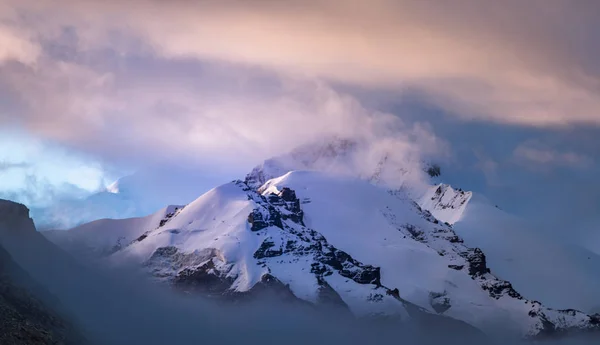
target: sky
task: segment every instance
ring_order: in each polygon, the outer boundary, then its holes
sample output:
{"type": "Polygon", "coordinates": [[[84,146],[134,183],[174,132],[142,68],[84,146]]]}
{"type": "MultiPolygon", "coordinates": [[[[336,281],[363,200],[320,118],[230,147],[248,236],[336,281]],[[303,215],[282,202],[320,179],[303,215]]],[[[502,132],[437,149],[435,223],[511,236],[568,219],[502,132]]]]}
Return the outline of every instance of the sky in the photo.
{"type": "Polygon", "coordinates": [[[123,1],[63,0],[2,0],[0,7],[0,195],[38,206],[69,195],[83,196],[134,170],[168,166],[175,170],[210,170],[225,177],[240,177],[259,161],[325,135],[362,137],[391,144],[393,149],[408,150],[440,163],[445,181],[483,194],[507,210],[543,221],[551,233],[566,237],[594,235],[600,201],[600,186],[596,181],[600,167],[600,44],[595,36],[599,30],[600,3],[596,1],[540,0],[521,1],[465,0],[448,1],[390,0],[293,0],[289,1],[127,0],[123,1]]]}

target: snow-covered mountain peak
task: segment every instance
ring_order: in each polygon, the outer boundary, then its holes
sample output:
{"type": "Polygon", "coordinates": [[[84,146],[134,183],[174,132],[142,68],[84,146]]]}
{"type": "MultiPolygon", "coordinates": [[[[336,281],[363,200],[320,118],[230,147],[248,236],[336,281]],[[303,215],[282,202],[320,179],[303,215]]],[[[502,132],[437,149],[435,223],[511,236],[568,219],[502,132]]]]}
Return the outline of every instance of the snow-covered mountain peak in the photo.
{"type": "Polygon", "coordinates": [[[417,201],[422,208],[431,212],[434,217],[443,222],[453,224],[460,220],[467,207],[467,206],[473,195],[473,193],[468,191],[464,191],[461,189],[456,190],[449,185],[445,184],[438,184],[427,189],[426,193],[417,201]]]}
{"type": "Polygon", "coordinates": [[[455,190],[450,185],[442,184],[431,185],[431,178],[437,179],[440,173],[439,166],[427,163],[418,158],[393,151],[384,145],[376,146],[371,143],[358,140],[334,138],[302,146],[287,154],[269,159],[256,167],[246,176],[245,182],[251,187],[256,189],[263,185],[269,180],[285,174],[290,171],[304,171],[308,170],[324,172],[337,175],[339,177],[352,177],[362,179],[372,184],[402,192],[399,194],[417,202],[421,208],[428,210],[439,220],[452,224],[460,220],[473,194],[461,189],[455,190]]]}
{"type": "Polygon", "coordinates": [[[449,226],[440,222],[401,191],[393,192],[362,179],[312,171],[293,171],[270,180],[256,189],[241,181],[235,181],[210,190],[193,202],[166,215],[155,215],[159,222],[135,224],[132,220],[115,221],[109,228],[136,228],[122,232],[137,235],[120,242],[108,259],[113,264],[132,262],[140,264],[156,278],[186,291],[236,299],[251,297],[263,291],[283,298],[316,306],[335,305],[358,316],[385,315],[406,319],[411,317],[412,306],[417,306],[420,313],[439,314],[466,322],[483,330],[488,330],[501,322],[525,336],[536,336],[554,331],[597,329],[600,319],[577,311],[554,310],[524,298],[508,282],[495,277],[488,267],[485,254],[479,249],[470,247],[449,226]]]}

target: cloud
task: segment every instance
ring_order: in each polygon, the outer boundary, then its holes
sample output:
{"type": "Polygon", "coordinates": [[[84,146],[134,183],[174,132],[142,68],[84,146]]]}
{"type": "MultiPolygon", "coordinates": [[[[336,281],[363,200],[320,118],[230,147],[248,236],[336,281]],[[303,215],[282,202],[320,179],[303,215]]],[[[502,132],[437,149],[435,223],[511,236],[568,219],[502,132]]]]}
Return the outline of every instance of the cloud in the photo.
{"type": "Polygon", "coordinates": [[[488,185],[495,186],[502,186],[503,184],[500,178],[499,173],[500,164],[495,160],[485,153],[483,149],[478,148],[472,150],[474,157],[475,155],[476,161],[474,167],[482,172],[485,178],[488,185]]]}
{"type": "Polygon", "coordinates": [[[248,168],[268,156],[279,154],[307,142],[331,135],[377,140],[393,139],[398,142],[407,142],[404,148],[433,154],[440,145],[426,125],[412,126],[404,123],[396,116],[365,108],[352,96],[335,90],[325,83],[315,80],[299,79],[232,67],[224,68],[221,64],[202,65],[212,71],[178,75],[178,64],[150,64],[142,70],[113,71],[106,73],[76,63],[42,59],[36,72],[26,69],[12,70],[6,69],[4,74],[25,101],[23,107],[28,109],[18,121],[39,135],[115,161],[156,164],[177,161],[244,165],[248,168]]]}
{"type": "Polygon", "coordinates": [[[15,189],[0,190],[0,199],[10,200],[36,207],[41,207],[51,205],[60,200],[71,200],[84,197],[89,194],[89,191],[85,190],[80,187],[73,184],[67,183],[56,184],[52,183],[47,179],[36,175],[27,173],[24,177],[25,182],[23,186],[15,189]]]}
{"type": "Polygon", "coordinates": [[[513,154],[516,160],[527,165],[543,168],[561,166],[575,168],[588,167],[592,162],[591,158],[575,152],[569,151],[560,151],[547,148],[533,141],[529,141],[520,145],[514,150],[513,154]]]}
{"type": "MultiPolygon", "coordinates": [[[[599,68],[593,56],[598,48],[592,34],[597,25],[594,14],[600,7],[593,2],[574,4],[559,0],[525,2],[512,0],[502,2],[463,0],[443,4],[418,1],[375,0],[371,2],[331,0],[289,1],[284,5],[274,1],[155,1],[151,0],[111,1],[25,1],[7,0],[0,9],[0,24],[41,49],[31,65],[7,64],[0,66],[0,86],[13,96],[14,107],[0,114],[0,124],[17,124],[41,136],[113,160],[135,165],[149,162],[160,165],[166,161],[214,162],[249,166],[266,156],[280,153],[317,137],[332,134],[392,138],[435,137],[428,129],[424,135],[415,135],[418,130],[390,115],[362,105],[354,96],[341,91],[339,84],[389,90],[399,97],[412,93],[462,118],[535,126],[563,126],[577,124],[600,124],[599,68]]],[[[439,149],[439,142],[424,140],[409,147],[432,153],[431,143],[439,149]]]]}
{"type": "Polygon", "coordinates": [[[40,53],[40,47],[34,43],[31,39],[18,30],[4,25],[0,21],[0,65],[9,61],[14,61],[29,65],[34,64],[40,53]]]}
{"type": "Polygon", "coordinates": [[[65,1],[18,2],[12,5],[39,14],[50,14],[38,24],[28,23],[50,39],[58,37],[65,26],[76,28],[82,48],[88,51],[110,48],[121,54],[147,54],[166,59],[195,59],[256,66],[288,74],[323,78],[327,80],[365,86],[418,91],[431,101],[465,118],[540,126],[576,124],[600,124],[599,71],[595,57],[599,48],[592,34],[599,28],[594,13],[600,13],[600,3],[583,1],[575,5],[568,1],[558,0],[525,2],[512,0],[502,2],[465,0],[444,4],[411,0],[377,0],[369,2],[332,0],[287,2],[283,5],[273,1],[170,1],[134,0],[125,2],[65,1]]]}
{"type": "Polygon", "coordinates": [[[14,169],[24,169],[30,167],[30,164],[25,162],[16,162],[18,163],[5,161],[0,161],[0,173],[4,171],[6,171],[14,169]]]}

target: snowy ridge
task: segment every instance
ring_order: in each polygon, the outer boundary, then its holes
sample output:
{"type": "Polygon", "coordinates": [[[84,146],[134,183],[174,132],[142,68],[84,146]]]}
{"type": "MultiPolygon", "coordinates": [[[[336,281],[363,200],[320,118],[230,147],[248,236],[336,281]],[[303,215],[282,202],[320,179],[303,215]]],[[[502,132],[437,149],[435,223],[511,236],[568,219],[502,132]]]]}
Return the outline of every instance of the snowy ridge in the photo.
{"type": "MultiPolygon", "coordinates": [[[[469,248],[448,224],[441,224],[428,210],[422,210],[421,213],[426,220],[437,225],[430,230],[415,227],[409,224],[399,224],[393,214],[386,213],[392,223],[398,224],[400,231],[435,250],[442,256],[446,257],[449,263],[448,268],[467,273],[492,298],[498,301],[497,306],[499,310],[503,309],[511,313],[516,324],[526,325],[523,336],[530,337],[552,334],[556,332],[565,332],[569,330],[598,330],[600,326],[600,315],[589,316],[582,312],[571,309],[565,310],[558,310],[544,307],[540,302],[527,300],[513,288],[512,284],[493,275],[487,264],[486,256],[480,248],[469,248]]],[[[435,295],[436,300],[442,299],[443,307],[450,311],[446,314],[461,319],[452,309],[452,297],[446,292],[435,295]]],[[[470,323],[476,323],[476,320],[464,320],[470,323]]],[[[474,318],[478,318],[482,315],[478,313],[474,318]]]]}
{"type": "Polygon", "coordinates": [[[380,285],[380,274],[377,268],[360,263],[347,254],[330,245],[322,235],[304,225],[300,202],[293,191],[285,189],[277,193],[264,192],[260,194],[238,181],[214,189],[189,205],[168,223],[113,255],[110,260],[115,263],[130,259],[140,262],[154,275],[186,290],[198,290],[214,295],[227,295],[236,298],[246,295],[252,295],[257,288],[266,284],[275,285],[280,290],[288,290],[288,295],[317,305],[332,304],[348,308],[357,315],[392,315],[404,318],[409,316],[403,305],[392,292],[380,285]]]}
{"type": "Polygon", "coordinates": [[[184,207],[172,205],[162,209],[155,213],[149,216],[138,218],[131,218],[119,220],[111,219],[102,219],[87,223],[67,231],[61,230],[43,231],[42,234],[51,241],[72,253],[82,255],[88,258],[97,258],[112,254],[141,236],[144,232],[155,229],[164,224],[184,207]]]}
{"type": "Polygon", "coordinates": [[[472,196],[472,192],[467,192],[453,189],[450,185],[444,184],[439,184],[428,189],[418,202],[421,208],[428,210],[435,218],[443,222],[453,224],[460,220],[472,196]]]}

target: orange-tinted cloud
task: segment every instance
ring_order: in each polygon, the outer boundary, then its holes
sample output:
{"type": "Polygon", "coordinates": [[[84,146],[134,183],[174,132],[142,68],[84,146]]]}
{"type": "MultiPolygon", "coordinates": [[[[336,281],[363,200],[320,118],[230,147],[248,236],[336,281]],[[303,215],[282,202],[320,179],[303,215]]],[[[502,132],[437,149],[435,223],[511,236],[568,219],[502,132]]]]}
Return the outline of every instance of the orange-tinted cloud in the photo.
{"type": "MultiPolygon", "coordinates": [[[[340,0],[305,1],[165,1],[135,0],[126,2],[62,1],[63,7],[50,2],[57,20],[77,26],[87,46],[110,45],[116,31],[133,35],[147,43],[157,55],[166,58],[196,58],[259,66],[294,75],[303,75],[365,86],[416,90],[424,93],[430,100],[462,117],[530,125],[562,125],[576,123],[600,124],[600,73],[593,57],[600,49],[590,33],[599,29],[595,14],[600,14],[600,6],[597,2],[545,1],[486,1],[464,0],[450,2],[407,0],[400,1],[382,0],[366,1],[340,0]]],[[[49,9],[38,3],[38,12],[49,9]]],[[[126,45],[117,47],[126,51],[126,45]]]]}
{"type": "Polygon", "coordinates": [[[345,133],[386,128],[389,116],[366,108],[330,85],[338,83],[391,90],[400,94],[406,90],[419,92],[427,100],[462,118],[535,126],[561,126],[575,124],[600,125],[600,70],[594,55],[600,50],[592,33],[599,29],[596,19],[600,6],[597,2],[556,0],[506,1],[459,0],[455,1],[388,0],[238,1],[166,1],[150,0],[104,1],[80,0],[38,1],[6,0],[0,9],[0,22],[15,29],[20,37],[36,38],[41,55],[16,53],[19,49],[11,49],[4,59],[26,60],[23,56],[33,56],[34,68],[10,68],[2,71],[3,79],[23,100],[33,115],[23,118],[29,127],[53,137],[77,142],[88,140],[90,132],[111,133],[125,141],[143,138],[137,145],[144,145],[160,132],[176,137],[197,148],[233,147],[248,148],[250,143],[264,147],[308,138],[316,128],[329,128],[345,133]],[[270,97],[240,95],[214,100],[205,90],[183,87],[175,80],[162,79],[149,86],[141,73],[134,76],[137,80],[125,82],[121,62],[131,56],[141,59],[157,59],[175,65],[190,61],[228,65],[233,69],[260,68],[280,75],[281,84],[304,85],[285,89],[285,94],[270,97]],[[77,33],[77,47],[82,56],[72,61],[58,61],[46,52],[48,45],[60,40],[66,26],[77,33]],[[110,68],[90,66],[90,61],[101,60],[106,49],[112,53],[110,68]],[[173,122],[155,122],[166,113],[175,113],[173,122]],[[264,142],[264,128],[271,128],[273,142],[264,142]],[[315,83],[289,82],[302,78],[319,81],[315,83]],[[305,123],[320,124],[311,128],[301,127],[305,123]],[[284,133],[291,128],[294,137],[284,133]]]}

